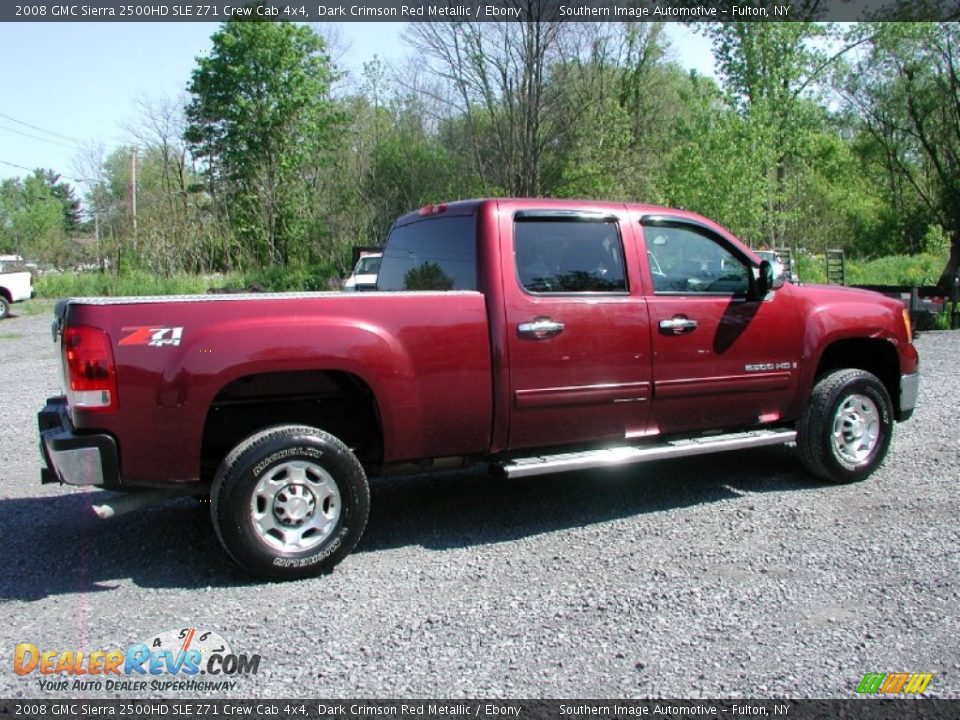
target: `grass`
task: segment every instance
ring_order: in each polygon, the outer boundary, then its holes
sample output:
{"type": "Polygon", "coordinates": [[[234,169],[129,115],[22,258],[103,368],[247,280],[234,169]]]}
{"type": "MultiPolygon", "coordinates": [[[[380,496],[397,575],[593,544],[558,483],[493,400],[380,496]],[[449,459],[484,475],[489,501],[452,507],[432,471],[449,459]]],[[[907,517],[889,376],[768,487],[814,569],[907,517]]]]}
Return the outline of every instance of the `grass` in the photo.
{"type": "MultiPolygon", "coordinates": [[[[945,256],[930,254],[900,255],[867,260],[847,257],[845,261],[846,285],[885,285],[908,286],[929,286],[937,283],[945,263],[945,256]]],[[[813,283],[826,283],[825,261],[823,255],[812,255],[801,253],[799,257],[799,275],[802,282],[813,283]]]]}
{"type": "Polygon", "coordinates": [[[810,255],[802,252],[797,256],[798,274],[801,282],[812,283],[826,283],[827,279],[825,269],[825,264],[823,256],[818,256],[810,255]]]}
{"type": "Polygon", "coordinates": [[[945,258],[939,255],[920,254],[891,256],[866,261],[850,260],[847,264],[847,285],[881,285],[928,286],[936,284],[945,265],[945,258]]]}
{"type": "Polygon", "coordinates": [[[14,340],[22,338],[22,334],[14,332],[0,332],[0,340],[14,340]]]}
{"type": "Polygon", "coordinates": [[[331,287],[330,278],[336,274],[328,267],[293,266],[284,268],[274,267],[243,273],[208,275],[178,275],[167,277],[159,277],[143,271],[129,271],[118,275],[96,272],[67,272],[46,274],[34,281],[38,296],[46,298],[109,296],[152,296],[194,294],[204,294],[210,289],[228,288],[241,289],[256,286],[266,291],[323,290],[331,287]]]}
{"type": "Polygon", "coordinates": [[[45,298],[104,296],[142,296],[188,294],[205,294],[208,288],[226,286],[232,278],[223,276],[209,277],[197,275],[182,275],[170,277],[160,277],[141,271],[134,271],[120,275],[96,272],[70,272],[45,274],[35,282],[38,295],[45,298]]]}
{"type": "Polygon", "coordinates": [[[951,316],[952,314],[950,310],[947,310],[938,314],[934,317],[932,330],[951,330],[951,316]]]}
{"type": "Polygon", "coordinates": [[[39,297],[13,305],[10,312],[14,315],[25,315],[29,316],[44,315],[52,313],[55,303],[55,299],[39,297]]]}

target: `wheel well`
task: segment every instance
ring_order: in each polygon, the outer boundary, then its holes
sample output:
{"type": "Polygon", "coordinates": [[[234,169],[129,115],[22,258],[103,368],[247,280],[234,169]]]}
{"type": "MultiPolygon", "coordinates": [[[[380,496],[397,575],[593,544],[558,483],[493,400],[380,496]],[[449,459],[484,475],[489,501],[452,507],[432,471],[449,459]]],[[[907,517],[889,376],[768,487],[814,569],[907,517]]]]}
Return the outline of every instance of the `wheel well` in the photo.
{"type": "Polygon", "coordinates": [[[12,295],[10,291],[5,287],[0,286],[0,295],[4,298],[10,303],[12,303],[12,295]]]}
{"type": "Polygon", "coordinates": [[[858,338],[836,341],[824,351],[817,369],[817,379],[830,371],[847,368],[853,368],[863,370],[876,376],[885,386],[896,411],[899,416],[900,382],[899,362],[896,350],[890,342],[880,339],[858,338]]]}
{"type": "Polygon", "coordinates": [[[377,464],[382,459],[382,436],[380,418],[375,398],[369,387],[355,375],[334,371],[297,371],[259,374],[239,378],[223,388],[214,399],[207,413],[201,449],[201,473],[203,481],[210,481],[226,454],[243,439],[264,428],[282,424],[304,424],[327,431],[350,447],[364,466],[377,464]]]}

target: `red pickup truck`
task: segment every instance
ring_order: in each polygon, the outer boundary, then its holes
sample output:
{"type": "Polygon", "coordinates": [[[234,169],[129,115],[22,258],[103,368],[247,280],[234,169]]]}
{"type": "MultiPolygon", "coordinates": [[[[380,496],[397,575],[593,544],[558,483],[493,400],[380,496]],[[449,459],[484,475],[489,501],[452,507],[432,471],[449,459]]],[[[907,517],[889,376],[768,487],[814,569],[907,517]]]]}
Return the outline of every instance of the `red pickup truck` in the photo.
{"type": "Polygon", "coordinates": [[[918,391],[918,357],[903,307],[879,294],[836,287],[792,285],[721,227],[693,213],[646,205],[538,199],[489,199],[428,206],[395,222],[386,245],[375,292],[77,299],[60,301],[53,332],[60,344],[66,397],[51,398],[39,415],[44,481],[124,490],[159,488],[210,497],[214,527],[226,551],[253,574],[270,579],[300,578],[329,570],[349,553],[364,531],[369,505],[368,479],[410,463],[422,470],[483,462],[510,478],[794,442],[802,462],[815,476],[838,483],[863,479],[883,461],[895,423],[912,414],[918,391]]]}

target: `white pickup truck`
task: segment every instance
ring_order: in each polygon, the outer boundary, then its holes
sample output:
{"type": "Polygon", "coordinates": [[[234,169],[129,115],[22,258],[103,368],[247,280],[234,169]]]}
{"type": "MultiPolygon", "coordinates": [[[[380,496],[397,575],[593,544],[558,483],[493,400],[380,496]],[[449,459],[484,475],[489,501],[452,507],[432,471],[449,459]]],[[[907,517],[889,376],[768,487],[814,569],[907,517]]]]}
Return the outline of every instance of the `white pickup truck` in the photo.
{"type": "Polygon", "coordinates": [[[0,320],[9,317],[10,304],[29,299],[36,293],[32,285],[32,277],[30,271],[20,270],[22,263],[16,263],[0,260],[0,320]]]}

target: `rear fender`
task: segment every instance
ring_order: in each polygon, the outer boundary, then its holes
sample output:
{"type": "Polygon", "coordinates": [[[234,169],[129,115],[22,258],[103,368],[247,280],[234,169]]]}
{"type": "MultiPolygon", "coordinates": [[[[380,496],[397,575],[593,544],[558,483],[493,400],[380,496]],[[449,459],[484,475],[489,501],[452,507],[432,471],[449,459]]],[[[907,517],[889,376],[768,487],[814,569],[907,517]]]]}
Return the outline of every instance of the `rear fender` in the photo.
{"type": "Polygon", "coordinates": [[[383,329],[367,322],[338,317],[309,318],[302,317],[295,320],[245,319],[220,323],[206,332],[186,334],[179,352],[168,357],[160,379],[156,400],[159,413],[177,408],[177,416],[189,420],[182,424],[179,441],[185,454],[198,455],[207,410],[221,389],[239,378],[256,374],[301,371],[340,371],[355,375],[370,387],[380,408],[385,455],[397,444],[395,417],[400,413],[405,422],[421,428],[424,413],[411,358],[399,340],[383,329]],[[215,348],[230,348],[229,352],[216,352],[215,348]]]}

